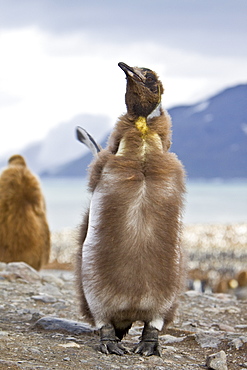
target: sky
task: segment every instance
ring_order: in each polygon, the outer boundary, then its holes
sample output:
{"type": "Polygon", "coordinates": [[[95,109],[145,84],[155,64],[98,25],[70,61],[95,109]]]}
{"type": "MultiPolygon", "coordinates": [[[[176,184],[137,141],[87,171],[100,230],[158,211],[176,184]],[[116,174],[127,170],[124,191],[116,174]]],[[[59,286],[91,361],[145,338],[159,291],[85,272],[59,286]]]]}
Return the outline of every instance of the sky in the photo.
{"type": "Polygon", "coordinates": [[[42,140],[52,128],[70,120],[80,114],[104,115],[110,117],[111,126],[125,110],[124,96],[126,83],[124,74],[117,64],[121,61],[133,66],[146,67],[158,72],[165,88],[162,105],[166,108],[178,105],[195,103],[203,100],[230,86],[247,82],[247,0],[241,0],[103,0],[0,0],[0,156],[4,153],[14,151],[36,141],[42,140]]]}

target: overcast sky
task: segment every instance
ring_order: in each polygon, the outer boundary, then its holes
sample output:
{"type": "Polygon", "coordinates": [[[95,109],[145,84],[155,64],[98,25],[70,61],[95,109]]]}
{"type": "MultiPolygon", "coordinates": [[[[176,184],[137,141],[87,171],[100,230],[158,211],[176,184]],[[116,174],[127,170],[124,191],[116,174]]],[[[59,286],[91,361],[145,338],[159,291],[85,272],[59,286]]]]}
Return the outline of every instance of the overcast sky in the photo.
{"type": "Polygon", "coordinates": [[[116,64],[121,61],[131,65],[143,66],[155,70],[161,77],[165,90],[162,104],[167,108],[180,104],[190,104],[204,99],[229,86],[247,82],[247,0],[241,0],[104,0],[0,0],[0,155],[8,150],[14,150],[36,140],[42,139],[50,129],[59,124],[70,120],[78,114],[84,113],[108,115],[113,125],[117,117],[125,111],[124,97],[125,89],[125,76],[116,64]]]}

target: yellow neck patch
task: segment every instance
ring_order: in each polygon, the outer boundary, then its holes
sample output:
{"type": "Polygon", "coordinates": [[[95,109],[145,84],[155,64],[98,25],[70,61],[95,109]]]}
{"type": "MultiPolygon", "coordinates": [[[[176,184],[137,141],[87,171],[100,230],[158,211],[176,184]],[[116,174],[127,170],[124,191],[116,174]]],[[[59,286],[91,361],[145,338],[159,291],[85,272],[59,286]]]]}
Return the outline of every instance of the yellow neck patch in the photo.
{"type": "Polygon", "coordinates": [[[137,128],[142,134],[142,136],[144,136],[148,133],[149,129],[149,127],[147,125],[147,121],[145,117],[139,116],[135,123],[135,124],[137,128]]]}

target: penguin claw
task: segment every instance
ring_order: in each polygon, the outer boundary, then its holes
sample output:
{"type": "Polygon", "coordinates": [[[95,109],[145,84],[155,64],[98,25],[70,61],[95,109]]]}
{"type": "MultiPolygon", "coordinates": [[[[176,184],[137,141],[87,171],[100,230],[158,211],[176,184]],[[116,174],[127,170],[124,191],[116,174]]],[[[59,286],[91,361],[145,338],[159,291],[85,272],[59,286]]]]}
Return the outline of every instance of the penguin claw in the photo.
{"type": "Polygon", "coordinates": [[[110,342],[105,343],[101,343],[100,347],[100,351],[105,354],[115,354],[121,356],[129,352],[120,344],[116,342],[108,341],[110,342]]]}
{"type": "Polygon", "coordinates": [[[100,332],[101,339],[100,346],[100,351],[105,354],[115,354],[121,356],[128,352],[117,340],[115,334],[115,330],[112,324],[108,324],[101,327],[100,332]]]}
{"type": "Polygon", "coordinates": [[[136,345],[133,351],[135,353],[145,356],[150,356],[155,355],[161,357],[161,351],[160,347],[158,343],[153,341],[142,341],[136,345]]]}

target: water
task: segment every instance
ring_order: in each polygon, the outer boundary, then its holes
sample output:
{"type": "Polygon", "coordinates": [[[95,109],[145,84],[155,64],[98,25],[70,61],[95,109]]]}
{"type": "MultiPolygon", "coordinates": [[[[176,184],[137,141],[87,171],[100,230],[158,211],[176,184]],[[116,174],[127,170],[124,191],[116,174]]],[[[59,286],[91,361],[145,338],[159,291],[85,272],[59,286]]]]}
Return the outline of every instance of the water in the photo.
{"type": "MultiPolygon", "coordinates": [[[[184,216],[184,222],[188,224],[201,223],[247,223],[247,181],[231,181],[227,182],[219,181],[190,181],[187,185],[186,208],[184,216]]],[[[90,197],[86,189],[86,180],[82,178],[48,178],[41,180],[42,187],[46,200],[48,220],[52,231],[56,231],[68,227],[77,227],[81,222],[83,213],[90,201],[90,197]]]]}

